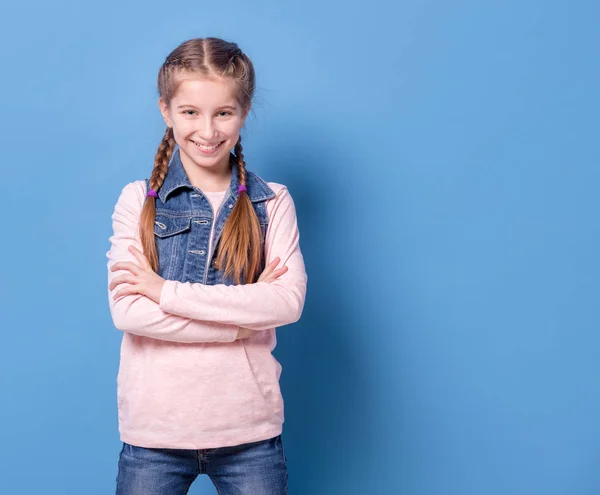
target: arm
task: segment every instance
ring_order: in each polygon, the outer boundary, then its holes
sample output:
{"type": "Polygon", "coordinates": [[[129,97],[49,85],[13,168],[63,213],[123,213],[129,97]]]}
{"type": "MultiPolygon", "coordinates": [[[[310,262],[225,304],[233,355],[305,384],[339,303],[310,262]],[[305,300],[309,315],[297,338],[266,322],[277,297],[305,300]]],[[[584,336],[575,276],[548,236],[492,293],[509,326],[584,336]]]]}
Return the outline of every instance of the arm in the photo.
{"type": "MultiPolygon", "coordinates": [[[[123,284],[119,284],[113,291],[108,291],[110,311],[115,327],[121,331],[162,340],[190,343],[201,342],[233,342],[237,337],[239,326],[234,324],[213,323],[196,321],[166,313],[153,301],[145,296],[138,294],[126,295],[114,301],[113,296],[123,284]]],[[[130,261],[137,263],[136,257],[128,251],[128,246],[132,244],[141,251],[142,247],[139,236],[139,218],[145,195],[145,184],[142,180],[124,186],[112,216],[113,234],[110,238],[111,246],[107,253],[108,263],[108,285],[117,276],[126,272],[122,270],[111,272],[110,267],[118,261],[130,261]]]]}
{"type": "Polygon", "coordinates": [[[160,308],[169,313],[199,320],[242,326],[252,330],[264,330],[296,322],[300,317],[304,306],[307,281],[304,262],[299,243],[299,235],[295,207],[292,197],[285,186],[281,186],[275,198],[267,202],[267,211],[270,219],[265,241],[265,254],[267,262],[279,256],[281,264],[288,267],[288,271],[273,282],[260,282],[242,285],[208,285],[167,280],[163,286],[160,299],[160,308]]]}

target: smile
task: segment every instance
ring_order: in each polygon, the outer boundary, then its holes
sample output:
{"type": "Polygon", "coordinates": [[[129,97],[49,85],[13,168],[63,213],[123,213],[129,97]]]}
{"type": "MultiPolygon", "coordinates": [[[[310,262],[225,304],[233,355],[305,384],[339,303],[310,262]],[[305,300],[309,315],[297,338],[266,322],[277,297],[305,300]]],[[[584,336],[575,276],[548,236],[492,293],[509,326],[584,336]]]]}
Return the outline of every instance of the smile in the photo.
{"type": "Polygon", "coordinates": [[[212,151],[219,147],[223,144],[224,141],[221,142],[213,146],[206,146],[191,140],[200,150],[207,151],[212,151]]]}

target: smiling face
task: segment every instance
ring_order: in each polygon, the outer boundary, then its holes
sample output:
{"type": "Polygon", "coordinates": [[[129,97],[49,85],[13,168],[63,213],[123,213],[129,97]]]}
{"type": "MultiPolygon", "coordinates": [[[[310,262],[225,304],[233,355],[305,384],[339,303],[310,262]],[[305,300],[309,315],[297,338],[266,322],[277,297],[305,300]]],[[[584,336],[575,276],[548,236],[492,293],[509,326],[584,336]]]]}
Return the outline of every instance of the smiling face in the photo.
{"type": "Polygon", "coordinates": [[[180,149],[181,161],[189,175],[204,171],[219,174],[228,173],[230,150],[235,146],[249,109],[243,109],[233,94],[233,84],[224,79],[202,77],[192,74],[187,74],[183,77],[169,106],[159,97],[159,106],[167,126],[172,127],[175,140],[180,149]],[[203,170],[196,170],[198,166],[203,170]]]}

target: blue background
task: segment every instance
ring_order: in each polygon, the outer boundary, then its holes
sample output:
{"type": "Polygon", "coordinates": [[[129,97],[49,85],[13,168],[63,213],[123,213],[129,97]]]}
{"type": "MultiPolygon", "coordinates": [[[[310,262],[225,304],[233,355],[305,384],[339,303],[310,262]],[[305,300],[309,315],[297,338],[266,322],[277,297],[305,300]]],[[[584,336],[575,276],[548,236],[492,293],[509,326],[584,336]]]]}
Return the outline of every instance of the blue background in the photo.
{"type": "MultiPolygon", "coordinates": [[[[302,321],[278,330],[277,358],[283,363],[282,386],[287,411],[283,435],[292,494],[513,495],[589,495],[600,493],[599,223],[599,125],[598,2],[534,1],[245,2],[110,2],[25,1],[3,4],[0,29],[2,179],[0,183],[2,344],[0,348],[1,409],[0,492],[9,494],[113,494],[120,443],[117,429],[116,382],[121,334],[111,325],[106,290],[106,256],[113,207],[124,184],[147,177],[164,128],[156,102],[156,74],[166,55],[182,41],[196,36],[217,36],[237,42],[256,64],[258,90],[254,110],[243,133],[248,167],[269,180],[287,184],[296,202],[310,286],[302,321]]],[[[192,494],[216,493],[205,475],[192,486],[192,494]]]]}

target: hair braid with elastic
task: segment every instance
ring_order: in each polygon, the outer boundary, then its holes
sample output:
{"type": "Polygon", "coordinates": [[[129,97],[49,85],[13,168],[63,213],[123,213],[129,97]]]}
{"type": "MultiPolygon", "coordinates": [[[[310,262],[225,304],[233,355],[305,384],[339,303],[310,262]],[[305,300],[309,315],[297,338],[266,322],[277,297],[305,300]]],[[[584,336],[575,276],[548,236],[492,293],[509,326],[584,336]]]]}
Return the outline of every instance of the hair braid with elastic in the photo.
{"type": "MultiPolygon", "coordinates": [[[[147,196],[144,203],[140,217],[140,238],[144,253],[154,271],[158,273],[159,262],[154,235],[154,225],[156,218],[156,199],[152,196],[147,196]]],[[[155,157],[153,170],[149,182],[149,187],[155,191],[159,190],[163,183],[167,173],[170,160],[175,147],[175,141],[172,128],[168,127],[158,148],[155,157]]]]}
{"type": "MultiPolygon", "coordinates": [[[[263,246],[261,229],[259,219],[245,190],[238,194],[236,203],[225,225],[219,242],[218,261],[219,267],[225,266],[227,259],[231,259],[224,271],[225,276],[233,276],[237,284],[241,283],[241,275],[244,274],[245,283],[253,283],[256,278],[261,267],[261,255],[263,246]]],[[[243,150],[240,136],[234,148],[234,155],[238,177],[240,185],[247,185],[246,166],[243,155],[243,150]]]]}
{"type": "Polygon", "coordinates": [[[241,135],[239,138],[234,148],[235,161],[236,161],[238,173],[238,177],[240,185],[246,186],[246,165],[244,160],[243,149],[241,142],[241,135]]]}

